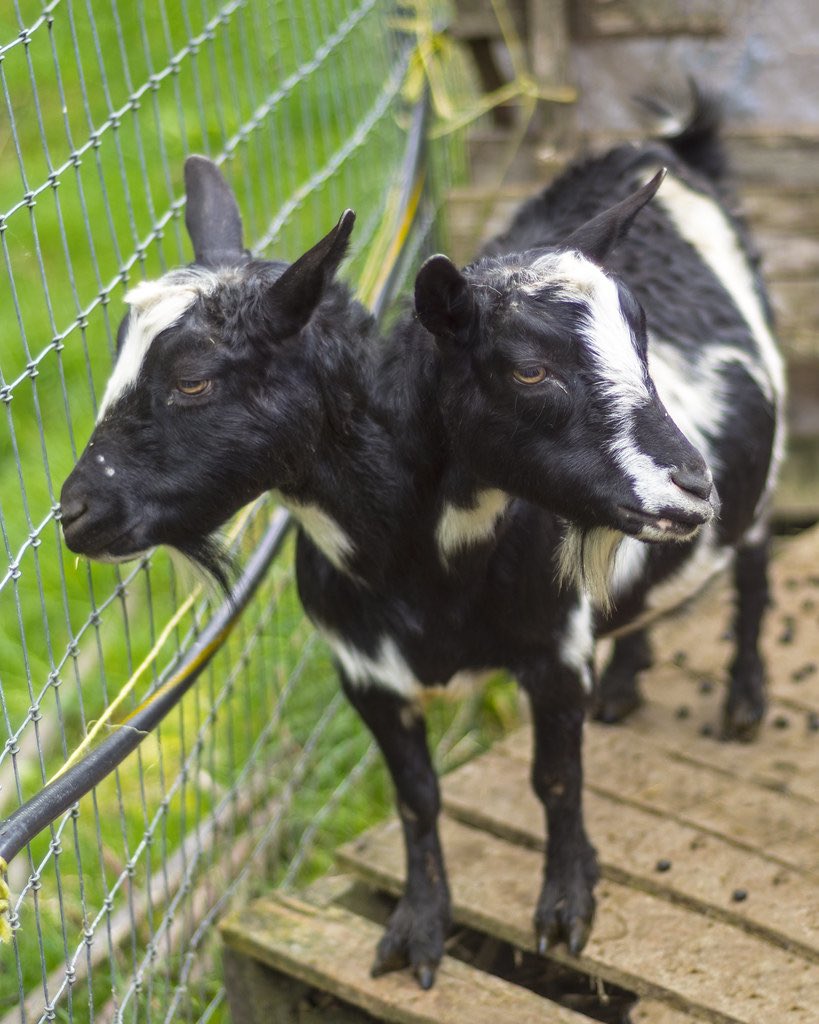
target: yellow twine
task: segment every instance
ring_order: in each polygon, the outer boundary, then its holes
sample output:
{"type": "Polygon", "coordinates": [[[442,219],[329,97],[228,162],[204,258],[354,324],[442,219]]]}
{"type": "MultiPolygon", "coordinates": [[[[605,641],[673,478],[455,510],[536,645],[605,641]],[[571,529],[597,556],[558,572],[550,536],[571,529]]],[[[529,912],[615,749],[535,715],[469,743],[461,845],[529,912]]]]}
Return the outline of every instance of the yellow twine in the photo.
{"type": "Polygon", "coordinates": [[[436,28],[431,6],[426,0],[417,0],[411,17],[394,19],[393,24],[402,31],[416,34],[416,43],[406,78],[404,92],[409,101],[418,100],[425,83],[428,87],[439,123],[433,126],[429,134],[430,138],[436,139],[463,129],[499,105],[518,99],[533,103],[539,100],[561,104],[571,104],[577,100],[577,90],[570,86],[541,84],[536,81],[527,64],[524,45],[510,15],[505,0],[491,0],[504,42],[511,59],[513,76],[510,81],[474,101],[458,113],[458,103],[447,83],[445,69],[458,45],[436,28]]]}
{"type": "Polygon", "coordinates": [[[11,943],[12,935],[9,913],[10,903],[10,892],[7,883],[3,877],[6,873],[7,869],[6,861],[0,856],[0,942],[11,943]]]}
{"type": "MultiPolygon", "coordinates": [[[[171,633],[201,594],[203,587],[199,582],[193,590],[172,615],[148,653],[129,679],[125,682],[115,698],[107,707],[83,740],[72,753],[61,768],[51,777],[51,783],[60,777],[81,758],[101,731],[110,721],[115,712],[132,692],[136,684],[148,668],[153,664],[171,633]]],[[[237,536],[256,506],[252,505],[247,507],[237,519],[228,535],[230,542],[237,536]]],[[[158,693],[162,692],[173,682],[177,681],[182,673],[175,673],[171,680],[148,698],[143,704],[149,702],[158,693]]],[[[198,658],[196,664],[201,664],[198,658]]]]}

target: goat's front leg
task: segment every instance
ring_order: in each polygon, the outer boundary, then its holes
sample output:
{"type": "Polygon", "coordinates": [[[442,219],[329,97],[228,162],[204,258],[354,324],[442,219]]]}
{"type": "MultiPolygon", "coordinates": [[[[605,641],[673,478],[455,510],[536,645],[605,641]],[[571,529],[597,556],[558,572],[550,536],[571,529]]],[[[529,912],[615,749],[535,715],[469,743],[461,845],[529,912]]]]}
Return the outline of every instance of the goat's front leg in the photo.
{"type": "Polygon", "coordinates": [[[565,941],[571,953],[578,954],[588,941],[595,909],[593,890],[599,876],[595,851],[586,835],[582,807],[582,734],[586,696],[576,670],[555,662],[531,672],[521,673],[520,680],[530,699],[533,719],[534,758],[531,776],[533,787],[545,808],[547,835],[544,881],[534,918],[538,952],[544,953],[559,941],[565,941]]]}
{"type": "Polygon", "coordinates": [[[622,721],[643,703],[638,684],[638,677],[640,672],[650,667],[652,663],[651,647],[646,630],[638,630],[615,640],[611,656],[599,679],[593,715],[596,720],[610,725],[622,721]]]}
{"type": "Polygon", "coordinates": [[[730,669],[729,691],[723,710],[722,738],[749,742],[755,738],[766,709],[764,664],[759,649],[759,634],[764,613],[769,601],[767,570],[769,555],[768,537],[763,542],[738,548],[734,569],[734,578],[737,602],[734,628],[736,647],[736,654],[730,669]]]}
{"type": "Polygon", "coordinates": [[[375,685],[354,684],[342,676],[343,686],[349,699],[373,734],[384,756],[395,787],[398,812],[403,826],[406,854],[406,889],[388,922],[385,933],[378,945],[372,972],[374,977],[410,964],[422,988],[429,989],[434,983],[436,969],[443,954],[444,940],[450,924],[450,897],[437,826],[440,804],[438,781],[427,746],[425,721],[419,709],[405,700],[375,685]]]}

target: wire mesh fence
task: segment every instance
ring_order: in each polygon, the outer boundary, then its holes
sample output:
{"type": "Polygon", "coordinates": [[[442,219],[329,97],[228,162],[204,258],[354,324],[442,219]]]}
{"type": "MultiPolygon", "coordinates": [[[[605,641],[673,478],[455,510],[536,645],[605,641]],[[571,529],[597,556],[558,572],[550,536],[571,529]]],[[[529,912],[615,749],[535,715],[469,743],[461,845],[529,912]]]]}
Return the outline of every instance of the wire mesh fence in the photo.
{"type": "MultiPolygon", "coordinates": [[[[128,711],[156,686],[207,626],[216,596],[161,550],[128,566],[79,563],[61,544],[58,491],[90,432],[114,352],[114,336],[126,287],[192,258],[182,227],[184,156],[202,151],[220,163],[238,195],[250,247],[260,254],[292,259],[327,231],[347,205],[359,212],[353,253],[345,274],[370,299],[406,273],[427,245],[436,206],[428,199],[396,257],[393,214],[407,186],[402,170],[412,112],[405,96],[434,13],[421,3],[399,9],[387,0],[162,0],[150,5],[119,0],[15,0],[0,11],[0,538],[0,820],[43,788],[115,699],[128,711]]],[[[213,924],[226,902],[261,883],[293,884],[328,866],[333,845],[387,810],[391,795],[367,737],[338,692],[329,660],[298,607],[288,539],[237,625],[183,701],[117,770],[41,834],[8,866],[12,943],[0,947],[0,1024],[53,1020],[207,1021],[224,1016],[213,924]]],[[[240,561],[256,548],[278,511],[264,498],[231,524],[232,542],[240,561]]],[[[440,758],[457,760],[472,742],[469,705],[453,719],[439,712],[440,758]]],[[[433,156],[437,171],[450,174],[458,149],[447,142],[433,156]]]]}

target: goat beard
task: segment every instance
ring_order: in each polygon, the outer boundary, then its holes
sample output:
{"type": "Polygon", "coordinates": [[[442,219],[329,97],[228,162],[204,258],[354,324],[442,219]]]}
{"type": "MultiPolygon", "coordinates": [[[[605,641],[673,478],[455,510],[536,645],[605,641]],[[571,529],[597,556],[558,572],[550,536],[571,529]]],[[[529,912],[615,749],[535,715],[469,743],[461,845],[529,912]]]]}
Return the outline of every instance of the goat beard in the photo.
{"type": "Polygon", "coordinates": [[[231,554],[220,540],[214,536],[207,536],[202,538],[191,539],[175,545],[176,549],[210,578],[214,580],[226,597],[231,598],[231,581],[236,575],[236,564],[231,554]]]}
{"type": "Polygon", "coordinates": [[[572,585],[585,591],[595,605],[605,612],[610,611],[612,604],[611,584],[615,555],[624,535],[618,531],[605,527],[587,529],[569,524],[559,550],[558,565],[558,579],[561,586],[572,585]]]}

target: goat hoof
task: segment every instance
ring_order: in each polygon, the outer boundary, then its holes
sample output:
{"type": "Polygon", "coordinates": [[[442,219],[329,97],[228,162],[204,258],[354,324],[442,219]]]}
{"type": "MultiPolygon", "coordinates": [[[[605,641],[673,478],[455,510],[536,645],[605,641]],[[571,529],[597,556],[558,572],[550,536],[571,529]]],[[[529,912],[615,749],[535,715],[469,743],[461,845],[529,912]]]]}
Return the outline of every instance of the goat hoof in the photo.
{"type": "Polygon", "coordinates": [[[724,707],[721,732],[721,739],[728,741],[735,741],[745,743],[749,743],[755,740],[758,734],[765,711],[764,704],[746,700],[741,700],[724,707]]]}
{"type": "Polygon", "coordinates": [[[642,698],[637,689],[633,691],[607,695],[602,695],[598,698],[593,711],[594,720],[610,725],[620,723],[641,706],[643,702],[642,698]]]}
{"type": "Polygon", "coordinates": [[[389,920],[384,934],[377,947],[376,957],[371,969],[371,976],[375,978],[410,965],[421,989],[428,990],[433,986],[438,965],[443,955],[444,938],[448,925],[448,907],[415,907],[405,900],[401,900],[389,920]]]}
{"type": "Polygon", "coordinates": [[[432,988],[435,978],[435,967],[430,965],[425,964],[416,967],[415,974],[421,988],[426,991],[432,988]]]}
{"type": "Polygon", "coordinates": [[[597,875],[596,866],[592,863],[588,870],[578,867],[571,878],[565,882],[549,879],[544,885],[535,916],[536,946],[539,954],[543,955],[563,940],[572,955],[578,955],[586,945],[590,934],[595,910],[593,887],[597,875]]]}

